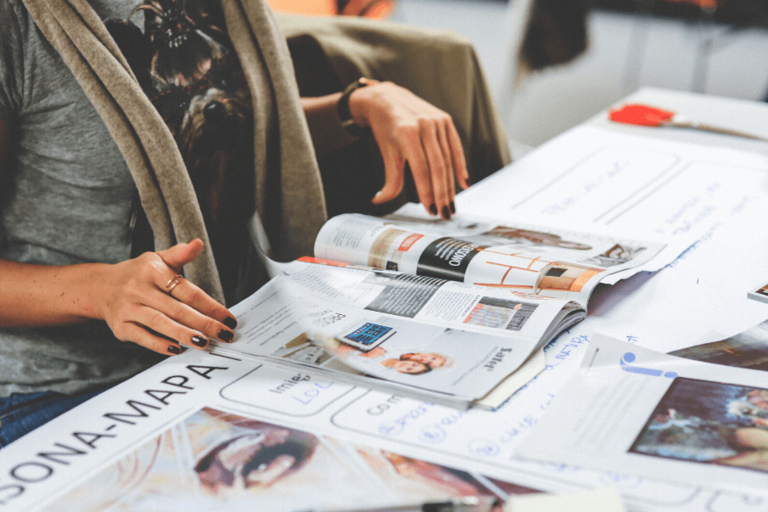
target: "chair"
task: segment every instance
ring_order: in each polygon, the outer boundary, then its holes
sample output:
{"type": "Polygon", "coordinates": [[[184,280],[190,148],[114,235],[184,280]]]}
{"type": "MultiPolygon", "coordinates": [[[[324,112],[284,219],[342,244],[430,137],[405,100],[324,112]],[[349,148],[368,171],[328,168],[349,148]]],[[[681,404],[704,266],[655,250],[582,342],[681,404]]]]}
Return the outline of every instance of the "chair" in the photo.
{"type": "Polygon", "coordinates": [[[335,15],[365,17],[375,19],[383,19],[388,17],[395,8],[395,0],[266,0],[273,11],[289,14],[320,16],[337,16],[335,15]]]}

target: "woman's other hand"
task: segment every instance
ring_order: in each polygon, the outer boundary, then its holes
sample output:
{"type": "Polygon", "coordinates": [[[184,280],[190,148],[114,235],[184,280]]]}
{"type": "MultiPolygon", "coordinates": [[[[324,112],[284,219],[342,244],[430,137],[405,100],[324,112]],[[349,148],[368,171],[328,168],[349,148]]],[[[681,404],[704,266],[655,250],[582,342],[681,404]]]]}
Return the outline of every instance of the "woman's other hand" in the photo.
{"type": "Polygon", "coordinates": [[[372,200],[376,204],[382,204],[398,196],[403,187],[405,162],[409,163],[420,201],[430,213],[448,219],[455,211],[454,199],[455,195],[454,176],[462,188],[467,188],[470,183],[463,149],[460,138],[450,115],[418,97],[406,89],[389,82],[381,82],[355,90],[350,97],[350,110],[357,125],[370,127],[382,154],[385,167],[385,184],[372,200]]]}

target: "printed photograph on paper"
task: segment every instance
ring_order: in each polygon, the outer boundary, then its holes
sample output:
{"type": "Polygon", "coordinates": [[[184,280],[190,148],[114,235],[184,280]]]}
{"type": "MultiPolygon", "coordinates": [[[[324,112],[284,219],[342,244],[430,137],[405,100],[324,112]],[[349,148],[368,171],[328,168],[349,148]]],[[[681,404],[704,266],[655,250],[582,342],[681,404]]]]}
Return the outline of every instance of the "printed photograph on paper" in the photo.
{"type": "Polygon", "coordinates": [[[521,330],[526,322],[537,308],[539,304],[525,303],[518,301],[508,300],[489,297],[482,297],[465,320],[466,324],[517,331],[521,330]]]}
{"type": "Polygon", "coordinates": [[[768,472],[768,389],[684,378],[676,378],[659,403],[629,451],[633,453],[692,462],[728,466],[741,469],[768,472]]]}
{"type": "Polygon", "coordinates": [[[619,244],[617,243],[603,253],[584,260],[579,260],[581,263],[590,264],[606,268],[624,264],[631,261],[647,248],[640,246],[633,246],[626,244],[619,244]]]}
{"type": "Polygon", "coordinates": [[[591,250],[593,246],[578,242],[566,240],[562,239],[559,235],[552,233],[502,226],[498,226],[483,234],[485,236],[503,241],[510,241],[525,246],[544,246],[586,251],[591,250]]]}
{"type": "MultiPolygon", "coordinates": [[[[399,504],[480,495],[506,498],[506,492],[482,483],[489,480],[482,476],[371,447],[360,446],[308,432],[208,408],[204,408],[114,462],[88,481],[56,500],[47,510],[87,512],[141,510],[185,511],[192,510],[228,510],[267,510],[274,512],[321,508],[325,509],[399,504]]],[[[510,484],[518,495],[538,491],[510,484]]]]}
{"type": "Polygon", "coordinates": [[[759,370],[768,371],[768,321],[765,321],[743,332],[724,340],[689,347],[668,353],[674,356],[715,364],[759,370]]]}
{"type": "Polygon", "coordinates": [[[476,364],[476,334],[437,326],[423,325],[386,317],[381,317],[354,323],[362,327],[353,329],[352,337],[346,328],[333,338],[326,338],[322,346],[312,342],[308,333],[302,334],[274,353],[273,356],[332,369],[349,371],[350,366],[359,372],[403,383],[416,385],[428,381],[433,384],[446,380],[445,375],[460,375],[476,364]],[[378,343],[379,338],[384,338],[384,342],[378,343]]]}

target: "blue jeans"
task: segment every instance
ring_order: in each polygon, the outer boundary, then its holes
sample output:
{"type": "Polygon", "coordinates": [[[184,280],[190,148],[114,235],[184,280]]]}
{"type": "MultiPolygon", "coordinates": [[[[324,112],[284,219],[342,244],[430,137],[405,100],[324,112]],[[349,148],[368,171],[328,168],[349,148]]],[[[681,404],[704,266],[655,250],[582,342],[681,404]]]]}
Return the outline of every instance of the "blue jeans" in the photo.
{"type": "Polygon", "coordinates": [[[76,395],[69,395],[53,392],[44,392],[25,394],[13,394],[8,397],[0,398],[0,449],[15,440],[72,408],[101,393],[105,388],[96,390],[76,395]]]}

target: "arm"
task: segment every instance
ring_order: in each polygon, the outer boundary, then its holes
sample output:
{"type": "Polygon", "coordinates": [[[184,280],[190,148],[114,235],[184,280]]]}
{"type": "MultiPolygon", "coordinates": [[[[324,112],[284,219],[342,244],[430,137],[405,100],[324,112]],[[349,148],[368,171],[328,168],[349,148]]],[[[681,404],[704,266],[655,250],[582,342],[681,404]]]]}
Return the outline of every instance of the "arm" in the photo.
{"type": "MultiPolygon", "coordinates": [[[[373,199],[374,204],[380,204],[394,199],[402,191],[405,163],[409,163],[420,200],[429,212],[447,219],[455,212],[454,199],[455,195],[454,176],[463,188],[469,187],[469,178],[461,141],[450,116],[401,87],[387,81],[356,90],[350,97],[350,110],[357,125],[370,127],[382,154],[385,167],[385,185],[373,199]]],[[[317,153],[322,155],[355,140],[342,129],[336,110],[340,93],[318,98],[303,98],[302,102],[308,121],[317,153]]]]}
{"type": "MultiPolygon", "coordinates": [[[[195,259],[202,249],[202,241],[196,240],[186,244],[180,244],[160,253],[146,253],[138,258],[113,265],[105,264],[86,264],[67,266],[34,265],[0,260],[0,327],[52,326],[70,324],[92,319],[105,320],[119,340],[134,342],[163,354],[176,354],[181,352],[177,345],[157,333],[187,345],[203,348],[208,342],[199,335],[231,340],[231,331],[223,322],[234,328],[235,320],[229,312],[192,283],[183,279],[169,294],[166,286],[184,265],[195,259]]],[[[8,125],[0,120],[0,178],[2,175],[11,133],[8,125]]]]}

